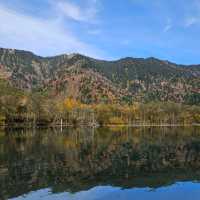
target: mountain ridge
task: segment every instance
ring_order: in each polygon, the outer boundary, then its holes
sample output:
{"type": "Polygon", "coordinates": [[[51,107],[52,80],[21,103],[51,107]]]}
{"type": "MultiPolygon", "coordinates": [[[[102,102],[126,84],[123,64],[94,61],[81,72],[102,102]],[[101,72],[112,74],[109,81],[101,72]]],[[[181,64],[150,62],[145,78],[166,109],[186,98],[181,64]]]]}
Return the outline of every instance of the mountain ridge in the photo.
{"type": "Polygon", "coordinates": [[[0,48],[0,77],[4,78],[10,82],[15,87],[25,90],[32,91],[34,90],[47,91],[49,95],[64,96],[71,96],[80,100],[85,103],[108,102],[106,103],[126,101],[128,103],[135,101],[140,101],[144,102],[153,101],[171,101],[179,103],[199,104],[200,100],[200,65],[181,65],[152,57],[146,58],[137,58],[127,57],[112,61],[100,60],[96,59],[76,53],[58,55],[50,57],[45,57],[39,56],[31,52],[22,50],[0,48]]]}
{"type": "Polygon", "coordinates": [[[71,52],[73,53],[65,53],[57,54],[53,56],[42,56],[38,54],[33,52],[33,51],[26,50],[13,48],[6,48],[0,47],[0,51],[6,51],[11,52],[15,53],[14,52],[31,54],[42,59],[49,59],[58,57],[63,56],[71,56],[76,55],[85,57],[90,58],[94,60],[110,62],[115,62],[126,59],[143,60],[155,60],[164,62],[168,62],[168,63],[180,66],[187,67],[200,67],[200,63],[198,64],[185,64],[173,62],[167,59],[161,59],[153,56],[145,57],[133,57],[131,56],[123,57],[116,59],[109,60],[105,59],[101,59],[95,58],[79,53],[71,52]]]}

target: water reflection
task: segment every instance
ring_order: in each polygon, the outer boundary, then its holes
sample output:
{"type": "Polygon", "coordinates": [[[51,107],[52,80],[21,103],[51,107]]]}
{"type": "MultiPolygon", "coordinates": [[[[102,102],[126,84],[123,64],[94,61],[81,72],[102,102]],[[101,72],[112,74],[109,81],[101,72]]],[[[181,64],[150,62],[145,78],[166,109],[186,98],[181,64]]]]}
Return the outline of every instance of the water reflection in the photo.
{"type": "Polygon", "coordinates": [[[149,128],[104,129],[66,129],[62,133],[57,130],[9,130],[5,132],[0,132],[0,199],[5,199],[19,197],[15,199],[105,199],[120,199],[119,196],[123,199],[129,199],[135,195],[140,197],[137,199],[147,199],[159,199],[160,194],[164,200],[166,192],[172,194],[176,191],[176,198],[189,199],[182,195],[184,189],[185,194],[191,195],[195,200],[195,194],[199,196],[200,184],[191,182],[200,180],[200,130],[198,127],[194,128],[149,128]]]}
{"type": "Polygon", "coordinates": [[[200,192],[200,185],[192,183],[178,183],[168,187],[156,189],[156,190],[134,188],[136,189],[122,189],[117,187],[105,186],[101,186],[95,187],[87,191],[83,191],[79,192],[73,194],[68,192],[53,194],[50,189],[46,189],[40,190],[36,192],[33,192],[22,197],[11,199],[14,200],[69,200],[123,200],[130,200],[134,199],[145,200],[170,200],[168,199],[175,200],[180,199],[195,200],[199,200],[200,192]]]}

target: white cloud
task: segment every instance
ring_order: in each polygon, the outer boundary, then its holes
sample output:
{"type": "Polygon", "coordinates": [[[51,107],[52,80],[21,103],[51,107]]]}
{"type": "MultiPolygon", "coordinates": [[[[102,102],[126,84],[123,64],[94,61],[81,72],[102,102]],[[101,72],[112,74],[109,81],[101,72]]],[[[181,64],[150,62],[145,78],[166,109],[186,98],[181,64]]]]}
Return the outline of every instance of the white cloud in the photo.
{"type": "Polygon", "coordinates": [[[165,32],[169,32],[167,31],[171,30],[172,26],[173,28],[171,20],[169,17],[167,20],[167,23],[163,30],[165,32]]]}
{"type": "Polygon", "coordinates": [[[57,7],[60,11],[68,17],[73,19],[79,21],[85,20],[86,16],[84,15],[83,14],[80,8],[81,7],[79,7],[76,5],[70,2],[58,2],[57,7]]]}
{"type": "Polygon", "coordinates": [[[76,21],[91,23],[97,22],[96,21],[96,17],[97,17],[99,1],[97,0],[92,0],[84,1],[86,5],[76,4],[68,0],[66,1],[60,0],[56,2],[56,7],[60,13],[67,17],[76,21]]]}
{"type": "Polygon", "coordinates": [[[12,10],[0,5],[0,46],[8,48],[15,48],[33,51],[39,54],[44,55],[51,55],[63,53],[79,52],[80,53],[96,57],[101,57],[102,52],[92,46],[81,41],[69,30],[63,28],[64,26],[63,22],[57,18],[53,20],[51,19],[46,19],[46,20],[39,18],[19,13],[19,12],[12,10]]]}
{"type": "Polygon", "coordinates": [[[164,27],[164,32],[168,32],[172,27],[173,26],[169,24],[164,27]]]}
{"type": "Polygon", "coordinates": [[[121,45],[125,45],[126,46],[131,44],[131,41],[128,39],[124,39],[121,41],[121,45]]]}
{"type": "Polygon", "coordinates": [[[200,17],[194,16],[186,18],[185,23],[185,27],[189,27],[196,24],[200,23],[200,17]]]}
{"type": "Polygon", "coordinates": [[[200,0],[195,0],[191,2],[191,6],[190,15],[189,15],[185,18],[184,25],[186,28],[194,25],[200,24],[200,0]]]}
{"type": "Polygon", "coordinates": [[[89,31],[88,29],[88,34],[93,35],[99,35],[103,32],[99,29],[90,29],[89,31]]]}

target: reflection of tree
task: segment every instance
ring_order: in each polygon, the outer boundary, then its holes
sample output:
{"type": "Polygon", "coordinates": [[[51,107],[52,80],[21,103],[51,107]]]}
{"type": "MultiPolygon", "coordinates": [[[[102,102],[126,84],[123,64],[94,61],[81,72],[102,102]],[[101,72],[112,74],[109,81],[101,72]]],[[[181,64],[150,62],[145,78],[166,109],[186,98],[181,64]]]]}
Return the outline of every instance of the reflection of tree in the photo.
{"type": "Polygon", "coordinates": [[[62,191],[70,191],[75,192],[80,190],[87,189],[100,184],[108,184],[117,185],[123,187],[158,187],[163,185],[170,184],[178,180],[200,180],[200,172],[197,170],[200,166],[200,138],[198,128],[192,129],[170,129],[166,128],[162,129],[155,129],[147,128],[113,130],[105,129],[97,129],[93,134],[93,130],[67,130],[62,133],[51,130],[45,130],[12,132],[2,135],[2,139],[0,143],[0,196],[4,199],[26,193],[33,190],[48,187],[52,187],[55,192],[62,191]]]}

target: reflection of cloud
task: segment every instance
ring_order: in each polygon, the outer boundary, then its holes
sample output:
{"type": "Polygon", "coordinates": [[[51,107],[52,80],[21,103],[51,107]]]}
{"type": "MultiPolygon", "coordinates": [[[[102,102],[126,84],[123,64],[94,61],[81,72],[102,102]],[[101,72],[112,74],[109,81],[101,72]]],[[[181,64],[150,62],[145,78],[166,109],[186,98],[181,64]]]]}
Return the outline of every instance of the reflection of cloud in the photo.
{"type": "Polygon", "coordinates": [[[151,200],[160,199],[164,200],[173,199],[188,199],[185,196],[190,197],[190,194],[193,194],[192,198],[188,198],[195,200],[199,200],[200,191],[198,183],[188,182],[178,182],[172,185],[158,188],[153,190],[148,187],[135,188],[123,189],[119,187],[105,186],[98,186],[86,191],[82,191],[74,193],[65,192],[61,193],[52,193],[51,189],[43,189],[32,192],[27,194],[20,197],[14,198],[11,200],[36,200],[34,199],[41,200],[53,200],[57,199],[62,200],[100,200],[104,199],[115,200],[124,200],[124,199],[128,200],[137,199],[146,199],[151,200]]]}

